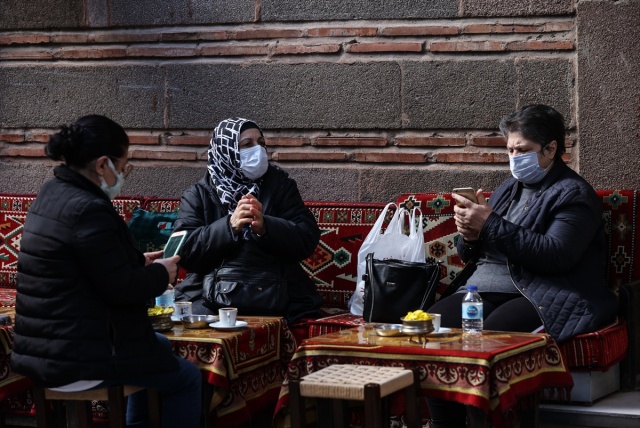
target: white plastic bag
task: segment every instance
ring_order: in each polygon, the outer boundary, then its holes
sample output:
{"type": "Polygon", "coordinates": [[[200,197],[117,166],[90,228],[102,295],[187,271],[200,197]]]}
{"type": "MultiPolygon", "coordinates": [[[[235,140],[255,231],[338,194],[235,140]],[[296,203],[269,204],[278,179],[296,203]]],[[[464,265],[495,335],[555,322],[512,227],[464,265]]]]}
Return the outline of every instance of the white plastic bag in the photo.
{"type": "Polygon", "coordinates": [[[396,210],[384,233],[382,233],[382,225],[389,209],[394,203],[387,204],[361,246],[358,255],[357,277],[356,288],[349,302],[349,307],[352,314],[362,315],[364,308],[364,283],[363,276],[366,272],[366,255],[373,252],[376,259],[382,260],[391,258],[405,261],[418,262],[424,262],[425,258],[423,238],[422,215],[420,214],[419,223],[416,228],[415,215],[415,208],[410,217],[410,233],[408,237],[403,231],[405,211],[396,206],[396,210]]]}

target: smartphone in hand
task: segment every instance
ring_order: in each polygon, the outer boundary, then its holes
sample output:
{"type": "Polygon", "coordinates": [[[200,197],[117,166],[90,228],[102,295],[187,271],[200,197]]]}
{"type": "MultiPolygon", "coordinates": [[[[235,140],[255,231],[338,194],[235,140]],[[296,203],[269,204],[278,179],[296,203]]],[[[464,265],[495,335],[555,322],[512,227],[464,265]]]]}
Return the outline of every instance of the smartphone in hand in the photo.
{"type": "MultiPolygon", "coordinates": [[[[454,188],[451,192],[462,196],[470,200],[475,203],[477,203],[476,193],[474,188],[468,187],[464,187],[466,188],[454,188]]],[[[461,206],[460,203],[456,202],[457,206],[461,206]]]]}
{"type": "Polygon", "coordinates": [[[169,258],[177,255],[179,250],[183,243],[185,239],[187,234],[187,230],[172,233],[164,248],[163,253],[163,258],[169,258]]]}

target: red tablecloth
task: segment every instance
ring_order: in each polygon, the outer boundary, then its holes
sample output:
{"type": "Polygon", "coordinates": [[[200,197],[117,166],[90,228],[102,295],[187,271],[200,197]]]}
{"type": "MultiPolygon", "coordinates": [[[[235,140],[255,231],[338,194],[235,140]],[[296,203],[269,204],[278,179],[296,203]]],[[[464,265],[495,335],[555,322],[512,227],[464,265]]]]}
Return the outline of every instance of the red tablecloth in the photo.
{"type": "Polygon", "coordinates": [[[295,353],[289,365],[287,378],[281,390],[276,415],[288,405],[288,379],[297,379],[332,364],[359,364],[389,366],[415,367],[419,369],[423,395],[455,401],[480,408],[487,414],[494,426],[501,426],[503,415],[521,400],[548,388],[554,388],[560,393],[567,393],[574,382],[563,361],[559,349],[550,336],[541,334],[486,332],[480,342],[463,341],[459,330],[454,330],[450,335],[430,336],[425,344],[415,343],[405,336],[387,337],[377,336],[370,325],[366,325],[305,340],[295,353]]]}

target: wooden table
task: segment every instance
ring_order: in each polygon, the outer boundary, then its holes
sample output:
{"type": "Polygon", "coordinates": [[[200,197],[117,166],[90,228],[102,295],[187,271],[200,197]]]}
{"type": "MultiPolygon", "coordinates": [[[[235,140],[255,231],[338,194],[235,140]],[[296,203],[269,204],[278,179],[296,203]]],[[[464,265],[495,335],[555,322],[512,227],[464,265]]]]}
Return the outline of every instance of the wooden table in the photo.
{"type": "Polygon", "coordinates": [[[558,347],[549,335],[541,334],[514,333],[485,331],[482,339],[474,342],[463,340],[461,331],[454,329],[450,334],[427,337],[426,343],[417,343],[406,336],[382,337],[377,335],[370,324],[361,326],[305,340],[297,349],[289,365],[287,377],[281,390],[276,415],[279,421],[288,403],[288,379],[295,379],[333,364],[359,364],[415,367],[419,369],[423,396],[456,401],[480,410],[483,421],[489,421],[495,426],[504,425],[504,416],[522,400],[529,400],[536,409],[538,393],[543,389],[554,389],[560,393],[568,393],[573,383],[572,378],[563,361],[558,347]]]}

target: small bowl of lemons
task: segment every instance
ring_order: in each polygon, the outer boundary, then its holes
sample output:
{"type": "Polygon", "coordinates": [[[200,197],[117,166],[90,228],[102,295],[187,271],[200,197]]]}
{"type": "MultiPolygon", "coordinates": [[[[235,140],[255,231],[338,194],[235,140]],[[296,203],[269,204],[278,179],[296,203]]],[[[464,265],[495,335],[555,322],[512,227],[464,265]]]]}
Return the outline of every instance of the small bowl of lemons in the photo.
{"type": "Polygon", "coordinates": [[[402,332],[406,334],[427,334],[434,331],[432,316],[422,310],[415,310],[407,313],[406,317],[401,317],[402,325],[402,332]]]}

